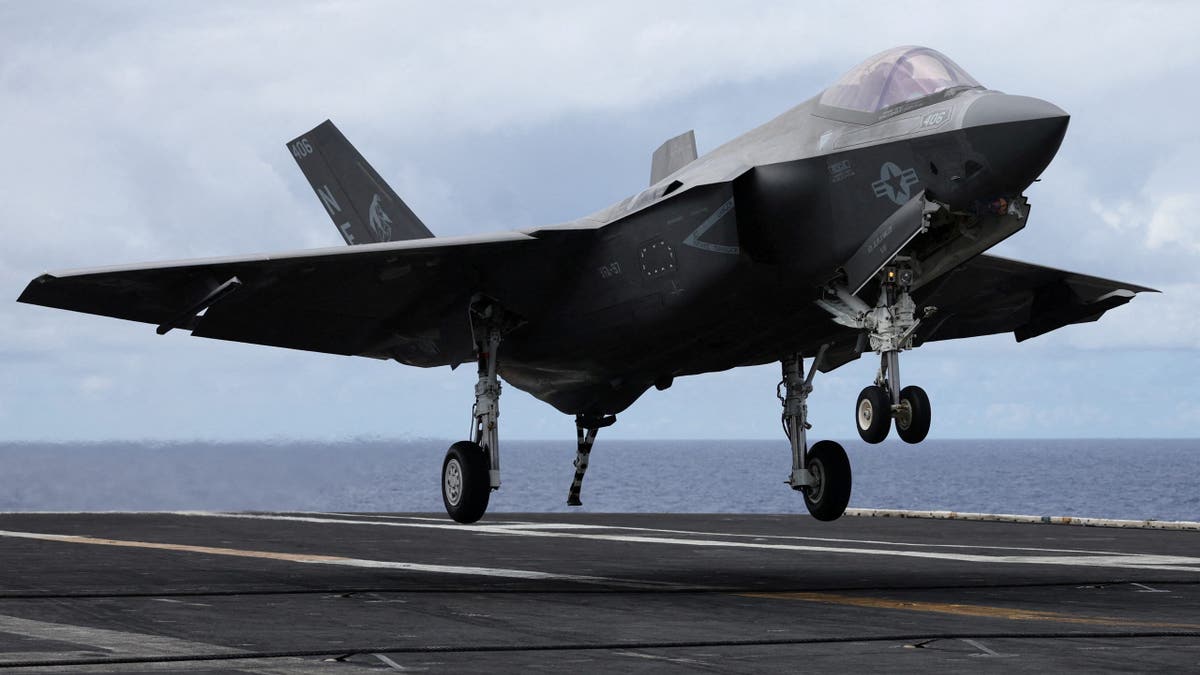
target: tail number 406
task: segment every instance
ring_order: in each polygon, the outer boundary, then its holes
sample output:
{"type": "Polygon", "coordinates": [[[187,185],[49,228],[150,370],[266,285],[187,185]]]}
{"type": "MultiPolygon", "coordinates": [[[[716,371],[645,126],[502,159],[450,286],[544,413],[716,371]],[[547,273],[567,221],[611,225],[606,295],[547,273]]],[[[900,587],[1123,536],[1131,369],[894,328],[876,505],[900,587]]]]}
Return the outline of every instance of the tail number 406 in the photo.
{"type": "Polygon", "coordinates": [[[313,153],[314,149],[306,137],[290,145],[290,150],[294,157],[298,159],[303,158],[313,153]]]}

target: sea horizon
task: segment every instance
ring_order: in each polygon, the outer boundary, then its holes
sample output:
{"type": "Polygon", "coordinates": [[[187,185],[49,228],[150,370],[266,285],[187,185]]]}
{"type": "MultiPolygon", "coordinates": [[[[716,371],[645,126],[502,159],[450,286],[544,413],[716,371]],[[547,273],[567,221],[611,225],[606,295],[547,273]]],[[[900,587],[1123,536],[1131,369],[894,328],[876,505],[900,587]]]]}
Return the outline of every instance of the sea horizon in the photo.
{"type": "MultiPolygon", "coordinates": [[[[448,440],[429,438],[305,440],[277,439],[239,440],[0,441],[0,511],[144,511],[205,510],[442,512],[439,471],[448,440]]],[[[876,447],[857,440],[843,441],[853,465],[852,508],[925,510],[1147,520],[1200,520],[1200,438],[1011,439],[932,439],[914,447],[892,439],[876,447]]],[[[580,509],[565,506],[575,452],[574,440],[501,441],[502,488],[491,496],[490,514],[521,512],[807,513],[801,496],[782,484],[790,469],[790,453],[783,439],[631,440],[602,438],[593,450],[580,509]]]]}

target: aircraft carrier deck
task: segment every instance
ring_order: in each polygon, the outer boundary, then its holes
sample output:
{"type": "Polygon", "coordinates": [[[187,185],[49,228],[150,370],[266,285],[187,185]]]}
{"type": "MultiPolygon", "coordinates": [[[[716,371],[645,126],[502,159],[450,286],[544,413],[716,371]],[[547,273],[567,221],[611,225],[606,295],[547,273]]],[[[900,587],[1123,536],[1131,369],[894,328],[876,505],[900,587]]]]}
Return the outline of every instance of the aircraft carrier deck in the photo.
{"type": "Polygon", "coordinates": [[[457,526],[439,515],[401,514],[260,513],[32,514],[0,514],[0,667],[32,672],[173,672],[328,673],[402,670],[429,672],[623,672],[816,670],[957,671],[987,664],[1014,670],[1200,670],[1200,533],[1183,524],[1174,530],[850,516],[830,525],[797,515],[491,515],[477,526],[457,526]]]}

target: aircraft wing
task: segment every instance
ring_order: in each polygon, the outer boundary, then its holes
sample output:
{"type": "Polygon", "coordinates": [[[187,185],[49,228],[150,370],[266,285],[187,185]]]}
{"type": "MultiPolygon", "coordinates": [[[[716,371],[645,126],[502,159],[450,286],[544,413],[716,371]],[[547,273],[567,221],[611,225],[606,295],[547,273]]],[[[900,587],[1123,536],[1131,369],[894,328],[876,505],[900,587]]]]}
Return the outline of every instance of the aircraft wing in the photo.
{"type": "Polygon", "coordinates": [[[570,260],[573,243],[587,238],[587,230],[548,230],[465,237],[432,238],[256,256],[205,259],[49,273],[32,280],[18,301],[158,325],[160,334],[177,327],[202,337],[337,354],[391,358],[421,366],[454,365],[474,358],[467,310],[472,295],[484,292],[518,314],[546,306],[550,290],[559,287],[562,261],[570,260]]]}
{"type": "Polygon", "coordinates": [[[1144,286],[1079,274],[989,255],[979,255],[915,294],[918,306],[935,306],[938,311],[922,323],[917,332],[920,342],[954,339],[1009,332],[1021,341],[1073,324],[1098,320],[1107,310],[1127,303],[1139,292],[1158,292],[1144,286]]]}

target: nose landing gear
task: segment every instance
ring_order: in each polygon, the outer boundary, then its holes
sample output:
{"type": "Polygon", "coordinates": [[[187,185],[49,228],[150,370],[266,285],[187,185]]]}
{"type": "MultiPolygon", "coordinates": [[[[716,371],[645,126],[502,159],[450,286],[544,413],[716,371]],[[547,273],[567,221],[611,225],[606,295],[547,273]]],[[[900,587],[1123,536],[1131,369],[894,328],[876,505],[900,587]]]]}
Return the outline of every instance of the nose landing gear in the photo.
{"type": "MultiPolygon", "coordinates": [[[[916,306],[909,293],[914,277],[908,258],[898,257],[893,264],[879,271],[880,297],[874,309],[843,287],[835,288],[831,297],[818,300],[819,305],[834,315],[834,322],[861,330],[869,342],[870,349],[880,355],[880,368],[874,384],[863,389],[858,398],[855,409],[856,426],[862,440],[873,444],[882,442],[887,436],[894,419],[899,438],[909,443],[919,443],[927,436],[931,423],[931,408],[928,396],[921,387],[911,386],[901,388],[899,352],[913,348],[913,336],[921,321],[916,315],[916,306]]],[[[937,308],[927,307],[924,311],[925,318],[934,313],[937,308]]]]}

